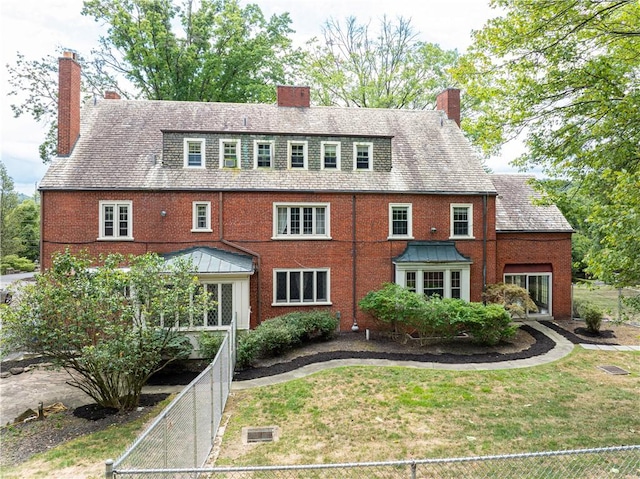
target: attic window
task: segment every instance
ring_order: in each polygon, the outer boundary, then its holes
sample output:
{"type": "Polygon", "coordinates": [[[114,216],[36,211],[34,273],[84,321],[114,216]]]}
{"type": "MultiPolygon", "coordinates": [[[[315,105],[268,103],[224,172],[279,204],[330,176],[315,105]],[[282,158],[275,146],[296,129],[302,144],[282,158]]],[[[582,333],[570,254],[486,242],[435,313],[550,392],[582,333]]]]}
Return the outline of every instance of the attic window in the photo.
{"type": "Polygon", "coordinates": [[[184,138],[184,168],[205,168],[205,139],[188,138],[184,138]]]}
{"type": "Polygon", "coordinates": [[[373,143],[354,143],[354,151],[353,158],[354,170],[373,170],[373,143]]]}
{"type": "Polygon", "coordinates": [[[220,139],[220,168],[240,168],[240,140],[220,139]]]}

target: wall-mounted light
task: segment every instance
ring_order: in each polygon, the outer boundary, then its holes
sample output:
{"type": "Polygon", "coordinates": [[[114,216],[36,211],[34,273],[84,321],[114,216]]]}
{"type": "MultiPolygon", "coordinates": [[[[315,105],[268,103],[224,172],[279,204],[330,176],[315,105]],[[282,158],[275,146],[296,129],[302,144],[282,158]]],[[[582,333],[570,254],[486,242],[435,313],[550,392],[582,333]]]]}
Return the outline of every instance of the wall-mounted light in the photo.
{"type": "Polygon", "coordinates": [[[167,212],[164,210],[163,209],[160,213],[161,216],[164,217],[167,215],[167,212]]]}
{"type": "Polygon", "coordinates": [[[430,230],[432,234],[437,232],[437,228],[435,227],[431,227],[431,230],[430,230]]]}

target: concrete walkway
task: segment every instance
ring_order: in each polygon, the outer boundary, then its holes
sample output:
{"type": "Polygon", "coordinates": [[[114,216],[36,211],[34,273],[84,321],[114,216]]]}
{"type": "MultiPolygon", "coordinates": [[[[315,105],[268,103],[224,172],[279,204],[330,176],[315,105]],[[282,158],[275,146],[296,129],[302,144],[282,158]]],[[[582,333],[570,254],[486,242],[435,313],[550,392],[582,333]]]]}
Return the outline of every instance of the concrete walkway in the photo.
{"type": "Polygon", "coordinates": [[[585,349],[589,350],[612,351],[620,351],[624,352],[635,351],[640,351],[640,346],[620,345],[593,344],[585,344],[581,343],[580,346],[585,349]]]}
{"type": "Polygon", "coordinates": [[[538,366],[556,361],[568,355],[573,349],[574,345],[561,335],[536,321],[523,321],[523,323],[541,332],[553,340],[556,344],[554,348],[545,354],[525,359],[486,363],[472,363],[448,364],[435,362],[401,361],[370,359],[357,359],[335,360],[311,364],[290,372],[272,376],[243,381],[233,381],[231,390],[241,390],[255,387],[273,385],[308,376],[319,371],[327,369],[348,366],[369,366],[404,367],[461,371],[472,370],[490,370],[524,368],[538,366]]]}

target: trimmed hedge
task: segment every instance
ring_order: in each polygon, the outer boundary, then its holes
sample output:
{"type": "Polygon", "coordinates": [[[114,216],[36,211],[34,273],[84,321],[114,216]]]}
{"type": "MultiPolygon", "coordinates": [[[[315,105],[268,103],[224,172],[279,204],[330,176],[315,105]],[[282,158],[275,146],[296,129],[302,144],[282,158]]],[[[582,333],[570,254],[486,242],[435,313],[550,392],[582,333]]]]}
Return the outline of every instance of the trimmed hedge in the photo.
{"type": "Polygon", "coordinates": [[[306,342],[330,339],[334,334],[338,326],[338,321],[330,312],[322,311],[312,311],[310,312],[294,312],[265,321],[253,330],[248,331],[239,336],[236,364],[239,369],[243,369],[252,365],[259,357],[275,357],[306,342]]]}
{"type": "Polygon", "coordinates": [[[394,283],[386,283],[381,290],[369,292],[359,303],[360,309],[371,314],[378,321],[392,326],[396,332],[400,330],[417,333],[420,338],[438,337],[451,338],[462,332],[469,333],[477,343],[487,345],[494,345],[515,335],[518,327],[512,323],[511,314],[501,305],[493,304],[486,306],[480,303],[471,303],[458,299],[434,297],[427,298],[423,295],[412,292],[394,283]]]}

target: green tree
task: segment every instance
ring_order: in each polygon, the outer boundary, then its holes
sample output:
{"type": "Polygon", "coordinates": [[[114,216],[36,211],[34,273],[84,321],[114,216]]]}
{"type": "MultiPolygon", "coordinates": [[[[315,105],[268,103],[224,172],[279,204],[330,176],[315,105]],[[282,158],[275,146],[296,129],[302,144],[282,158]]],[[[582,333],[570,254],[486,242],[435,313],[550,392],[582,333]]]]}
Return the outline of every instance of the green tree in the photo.
{"type": "Polygon", "coordinates": [[[544,0],[533,2],[526,0],[493,0],[492,6],[502,9],[505,14],[489,21],[485,27],[474,34],[474,43],[456,71],[456,77],[464,87],[476,113],[466,117],[463,126],[476,144],[487,153],[495,153],[505,141],[518,135],[524,136],[529,151],[514,163],[524,168],[539,167],[548,177],[569,179],[591,202],[592,207],[586,217],[595,245],[587,258],[590,272],[603,280],[619,285],[640,283],[640,249],[636,246],[640,232],[640,54],[640,4],[635,0],[544,0]]]}
{"type": "MultiPolygon", "coordinates": [[[[155,100],[242,102],[270,102],[275,100],[275,85],[287,83],[300,59],[300,53],[290,45],[291,22],[287,13],[266,19],[257,5],[251,4],[242,7],[237,0],[187,0],[182,7],[169,0],[85,0],[82,13],[107,26],[107,34],[99,39],[99,47],[88,56],[79,58],[82,68],[82,84],[84,101],[103,94],[105,90],[117,91],[122,97],[155,100]]],[[[9,95],[17,98],[11,106],[15,116],[28,115],[48,126],[45,142],[40,146],[40,156],[45,163],[56,156],[57,130],[57,85],[58,58],[52,55],[39,60],[29,60],[18,52],[15,64],[8,64],[9,95]]]]}
{"type": "Polygon", "coordinates": [[[3,348],[23,347],[51,358],[55,365],[65,369],[71,377],[69,384],[82,390],[102,406],[130,410],[138,404],[142,387],[151,375],[175,360],[187,357],[191,349],[190,341],[175,328],[181,324],[188,324],[190,315],[202,314],[208,298],[185,262],[168,265],[158,255],[150,253],[126,258],[115,253],[101,259],[102,265],[91,268],[95,261],[84,254],[74,255],[66,251],[54,255],[52,267],[36,277],[36,283],[24,286],[16,305],[3,308],[3,348]]]}
{"type": "Polygon", "coordinates": [[[14,189],[14,184],[12,179],[8,174],[4,163],[0,161],[0,181],[2,181],[0,195],[0,254],[4,256],[18,253],[20,248],[19,242],[16,238],[12,229],[9,219],[12,213],[18,205],[18,196],[14,189]]]}
{"type": "Polygon", "coordinates": [[[448,69],[457,62],[458,51],[445,51],[435,44],[420,41],[409,20],[399,17],[395,23],[385,17],[380,20],[378,31],[371,33],[368,24],[360,24],[355,17],[349,17],[342,23],[335,19],[328,19],[322,28],[323,39],[314,38],[308,43],[302,73],[308,83],[314,86],[313,94],[317,102],[324,105],[367,107],[424,109],[433,107],[437,93],[453,84],[448,69]]]}
{"type": "Polygon", "coordinates": [[[17,251],[21,256],[33,261],[39,258],[40,238],[40,211],[38,205],[32,200],[25,200],[15,207],[8,217],[9,229],[14,241],[17,245],[17,251]]]}

